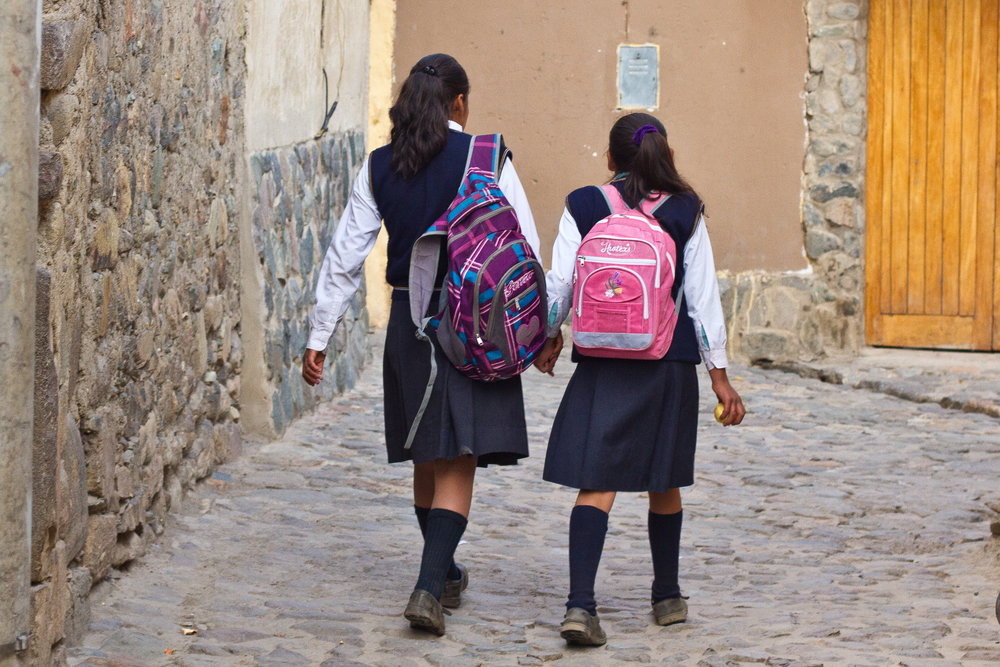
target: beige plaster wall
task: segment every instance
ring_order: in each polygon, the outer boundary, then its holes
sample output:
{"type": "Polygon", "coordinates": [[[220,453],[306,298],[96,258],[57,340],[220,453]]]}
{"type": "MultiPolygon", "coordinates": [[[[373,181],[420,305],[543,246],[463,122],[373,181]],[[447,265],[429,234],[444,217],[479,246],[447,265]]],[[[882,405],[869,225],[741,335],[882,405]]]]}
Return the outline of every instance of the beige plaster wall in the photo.
{"type": "Polygon", "coordinates": [[[247,146],[250,151],[293,144],[312,138],[320,128],[325,114],[323,66],[329,78],[329,101],[340,101],[328,127],[332,132],[365,126],[367,122],[367,63],[362,55],[368,51],[368,2],[352,2],[348,0],[246,0],[248,9],[246,118],[247,146]]]}
{"type": "MultiPolygon", "coordinates": [[[[368,128],[367,139],[368,152],[388,142],[391,126],[387,115],[392,102],[393,85],[393,62],[396,10],[396,0],[371,0],[370,9],[368,128]]],[[[387,235],[383,227],[365,265],[365,275],[367,290],[367,303],[370,324],[374,327],[383,327],[388,323],[391,289],[385,281],[385,273],[387,266],[387,235]]]]}
{"type": "Polygon", "coordinates": [[[469,132],[502,131],[512,149],[538,223],[547,260],[565,195],[573,188],[606,179],[607,132],[621,112],[616,109],[616,47],[621,43],[655,43],[660,45],[660,108],[654,111],[666,124],[681,169],[706,200],[719,268],[735,271],[754,269],[781,271],[805,269],[800,197],[805,136],[803,101],[804,76],[808,72],[805,17],[801,0],[776,0],[765,5],[757,0],[626,0],[622,2],[559,0],[543,3],[514,0],[504,3],[469,2],[456,11],[454,3],[438,0],[397,0],[396,72],[404,72],[423,54],[440,51],[453,54],[467,69],[471,82],[469,132]]]}

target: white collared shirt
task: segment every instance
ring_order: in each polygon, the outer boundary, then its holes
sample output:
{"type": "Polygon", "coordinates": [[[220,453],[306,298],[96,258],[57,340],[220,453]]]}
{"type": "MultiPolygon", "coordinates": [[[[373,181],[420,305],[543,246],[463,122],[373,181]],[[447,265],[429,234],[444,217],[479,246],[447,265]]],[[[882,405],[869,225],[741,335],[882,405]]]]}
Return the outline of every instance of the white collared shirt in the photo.
{"type": "MultiPolygon", "coordinates": [[[[727,337],[711,245],[703,215],[700,215],[683,253],[684,279],[684,304],[694,324],[700,353],[707,369],[724,368],[728,365],[726,351],[727,337]]],[[[555,336],[559,328],[569,315],[573,296],[573,277],[578,249],[582,241],[578,225],[567,207],[563,212],[552,253],[552,267],[545,277],[550,316],[547,330],[550,337],[555,336]]]]}
{"type": "MultiPolygon", "coordinates": [[[[311,330],[306,348],[321,351],[326,349],[330,338],[346,312],[353,296],[360,286],[364,262],[373,247],[382,224],[382,217],[373,196],[368,166],[370,155],[364,161],[354,183],[350,197],[326,253],[316,288],[316,303],[309,317],[311,330]]],[[[538,258],[540,244],[533,216],[524,190],[509,155],[501,169],[497,183],[517,214],[522,233],[538,258]]],[[[461,132],[464,128],[456,122],[448,120],[449,129],[461,132]]]]}

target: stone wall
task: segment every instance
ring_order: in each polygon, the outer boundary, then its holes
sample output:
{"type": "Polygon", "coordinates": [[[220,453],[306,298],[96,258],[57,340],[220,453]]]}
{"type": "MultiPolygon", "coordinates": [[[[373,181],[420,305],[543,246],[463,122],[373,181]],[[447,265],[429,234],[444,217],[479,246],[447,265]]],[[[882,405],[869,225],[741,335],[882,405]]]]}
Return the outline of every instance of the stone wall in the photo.
{"type": "Polygon", "coordinates": [[[866,101],[867,1],[841,2],[830,0],[809,0],[805,3],[808,25],[809,70],[805,84],[805,117],[807,128],[807,148],[802,183],[804,251],[809,262],[808,271],[788,274],[753,272],[720,275],[724,306],[730,326],[731,349],[735,357],[753,362],[784,360],[813,360],[827,356],[856,354],[863,341],[863,305],[864,287],[863,248],[865,230],[864,209],[864,177],[867,106],[866,101]]]}
{"type": "MultiPolygon", "coordinates": [[[[290,61],[280,49],[288,32],[271,30],[250,47],[249,25],[262,26],[275,4],[190,0],[45,0],[43,7],[38,199],[39,203],[31,572],[32,665],[64,662],[64,644],[86,626],[88,593],[112,572],[138,558],[163,531],[167,514],[188,488],[242,448],[248,420],[267,425],[251,432],[281,432],[291,418],[352,383],[365,352],[367,324],[363,293],[356,298],[340,336],[333,343],[328,380],[320,390],[305,390],[298,369],[319,264],[363,154],[365,55],[354,57],[353,42],[367,42],[367,2],[284,3],[288,20],[312,46],[290,61]],[[248,121],[249,53],[271,48],[269,55],[320,78],[324,67],[342,70],[332,91],[340,115],[325,138],[249,153],[248,121]]],[[[289,136],[310,136],[323,122],[302,112],[289,136]]],[[[268,104],[266,91],[281,91],[280,77],[256,88],[255,107],[268,104]]]]}
{"type": "Polygon", "coordinates": [[[243,46],[244,18],[237,4],[192,0],[45,0],[43,14],[39,250],[38,254],[33,535],[32,563],[33,609],[32,665],[61,661],[62,641],[86,625],[86,597],[91,587],[140,555],[162,531],[166,513],[190,485],[240,449],[238,390],[242,358],[235,192],[243,174],[242,99],[245,77],[243,46]]]}
{"type": "Polygon", "coordinates": [[[349,131],[277,150],[257,152],[250,156],[252,188],[252,234],[263,298],[262,324],[265,378],[271,398],[269,424],[280,434],[291,420],[314,407],[316,403],[352,387],[367,353],[368,315],[363,292],[356,294],[344,319],[331,341],[323,383],[311,389],[301,379],[301,356],[309,335],[308,314],[314,302],[314,291],[322,261],[358,169],[365,154],[363,132],[349,131]]]}

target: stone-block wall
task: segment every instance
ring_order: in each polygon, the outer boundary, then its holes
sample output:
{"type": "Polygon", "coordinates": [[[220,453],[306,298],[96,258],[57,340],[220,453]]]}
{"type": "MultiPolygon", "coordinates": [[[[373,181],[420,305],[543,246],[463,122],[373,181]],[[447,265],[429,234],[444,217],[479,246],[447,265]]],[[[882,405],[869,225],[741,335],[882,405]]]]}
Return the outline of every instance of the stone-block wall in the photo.
{"type": "Polygon", "coordinates": [[[112,570],[137,558],[162,531],[166,513],[188,487],[241,447],[238,398],[242,357],[236,191],[244,172],[242,99],[246,75],[244,48],[245,21],[241,4],[203,0],[46,0],[43,4],[38,255],[38,301],[32,569],[32,665],[61,663],[63,640],[86,626],[86,594],[112,570]]]}
{"type": "Polygon", "coordinates": [[[310,388],[301,380],[301,359],[309,333],[308,315],[314,302],[314,292],[322,261],[364,155],[364,135],[358,131],[346,131],[281,149],[257,152],[250,156],[252,210],[251,215],[252,235],[263,296],[262,311],[247,316],[263,320],[262,355],[273,430],[282,433],[290,421],[329,397],[353,386],[367,351],[368,317],[363,291],[356,294],[340,327],[331,340],[324,379],[317,388],[310,388]]]}
{"type": "Polygon", "coordinates": [[[730,328],[731,349],[736,357],[751,361],[813,360],[827,356],[856,354],[863,341],[864,253],[864,183],[867,99],[867,1],[806,0],[809,68],[805,82],[805,119],[807,127],[807,145],[802,184],[803,245],[810,267],[804,272],[783,275],[765,272],[720,273],[723,302],[730,328]]]}

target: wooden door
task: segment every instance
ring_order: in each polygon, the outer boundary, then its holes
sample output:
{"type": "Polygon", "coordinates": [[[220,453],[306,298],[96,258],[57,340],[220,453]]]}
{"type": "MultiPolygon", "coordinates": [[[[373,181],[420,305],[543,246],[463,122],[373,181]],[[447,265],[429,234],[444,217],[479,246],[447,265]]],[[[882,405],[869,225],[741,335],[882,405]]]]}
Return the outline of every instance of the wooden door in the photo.
{"type": "Polygon", "coordinates": [[[866,340],[873,345],[990,350],[1000,349],[1000,273],[995,265],[1000,241],[998,217],[998,0],[871,0],[869,24],[869,116],[867,161],[866,340]]]}

